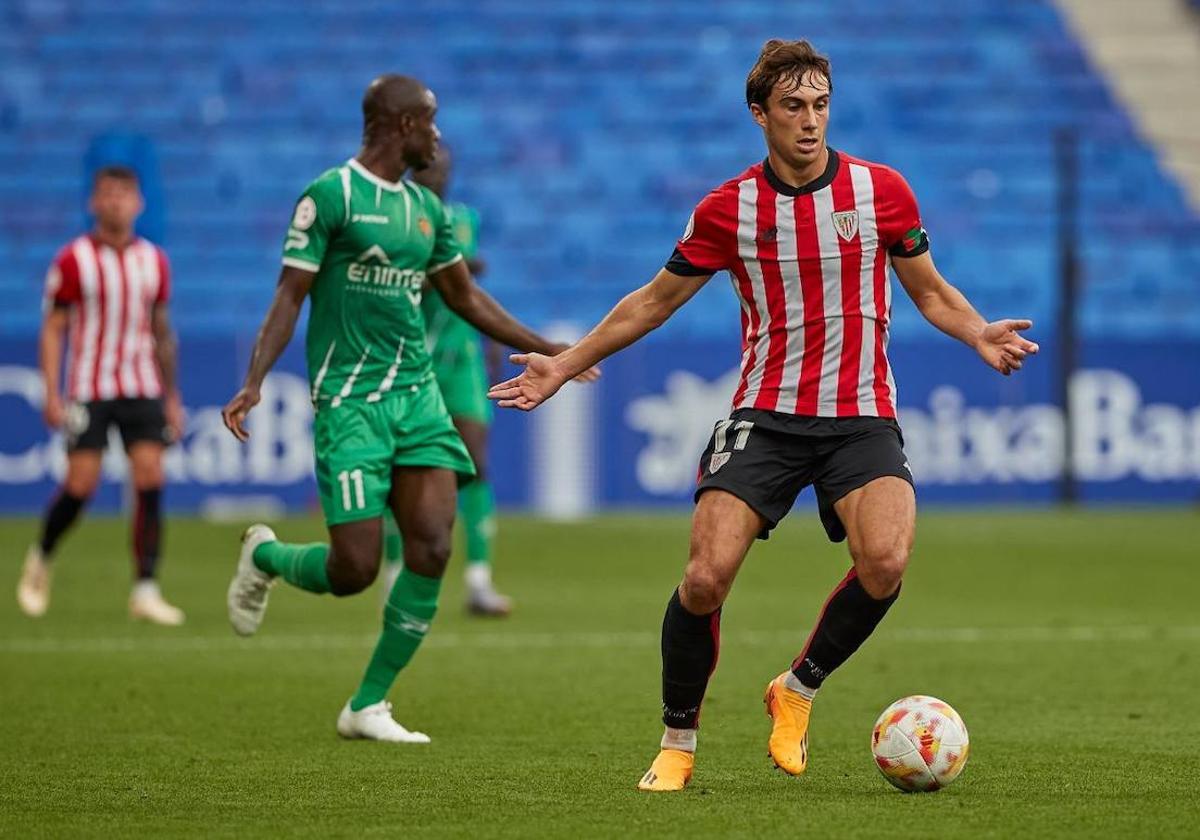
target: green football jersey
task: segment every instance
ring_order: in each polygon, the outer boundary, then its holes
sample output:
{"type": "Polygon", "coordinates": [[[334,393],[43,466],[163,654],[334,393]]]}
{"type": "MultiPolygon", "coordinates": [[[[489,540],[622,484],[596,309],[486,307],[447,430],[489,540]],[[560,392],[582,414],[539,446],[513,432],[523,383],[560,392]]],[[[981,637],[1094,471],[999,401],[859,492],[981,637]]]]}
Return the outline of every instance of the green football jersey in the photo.
{"type": "Polygon", "coordinates": [[[425,277],[463,259],[449,215],[435,193],[408,180],[388,183],[351,158],[344,166],[328,170],[311,183],[297,203],[284,247],[283,264],[317,273],[311,289],[306,351],[313,405],[337,407],[345,400],[360,399],[375,403],[393,390],[429,378],[431,369],[420,305],[425,277]]]}
{"type": "MultiPolygon", "coordinates": [[[[435,365],[450,364],[461,357],[463,353],[479,339],[478,332],[449,308],[436,290],[431,289],[426,292],[422,305],[427,331],[427,343],[435,365]]],[[[461,203],[450,203],[445,205],[456,238],[466,259],[473,259],[478,251],[479,215],[473,208],[461,203]]]]}

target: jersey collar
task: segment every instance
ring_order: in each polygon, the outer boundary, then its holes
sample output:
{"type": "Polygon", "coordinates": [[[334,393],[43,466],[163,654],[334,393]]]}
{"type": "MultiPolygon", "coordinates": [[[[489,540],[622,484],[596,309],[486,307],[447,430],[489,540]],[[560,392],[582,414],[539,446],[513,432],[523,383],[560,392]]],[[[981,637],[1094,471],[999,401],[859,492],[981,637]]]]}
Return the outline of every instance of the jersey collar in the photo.
{"type": "Polygon", "coordinates": [[[398,192],[406,189],[406,181],[402,178],[396,182],[388,182],[370,171],[355,158],[351,158],[348,162],[349,167],[371,183],[381,189],[398,192]]]}
{"type": "Polygon", "coordinates": [[[829,155],[826,169],[819,177],[799,187],[792,186],[781,180],[771,167],[768,159],[764,159],[763,164],[764,177],[773,190],[781,194],[793,197],[812,193],[831,185],[839,169],[840,157],[833,148],[829,148],[829,155]]]}

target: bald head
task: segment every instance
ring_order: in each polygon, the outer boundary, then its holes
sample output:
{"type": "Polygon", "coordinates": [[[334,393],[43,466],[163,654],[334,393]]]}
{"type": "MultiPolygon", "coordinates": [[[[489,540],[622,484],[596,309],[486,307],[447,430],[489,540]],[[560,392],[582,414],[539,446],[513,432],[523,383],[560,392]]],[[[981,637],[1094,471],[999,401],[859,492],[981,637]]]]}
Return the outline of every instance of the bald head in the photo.
{"type": "Polygon", "coordinates": [[[362,106],[365,140],[378,136],[379,131],[395,127],[404,115],[415,117],[434,106],[434,96],[423,83],[414,78],[396,74],[386,74],[378,77],[369,84],[362,99],[362,106]]]}
{"type": "Polygon", "coordinates": [[[409,166],[420,167],[432,160],[439,136],[434,121],[437,106],[436,97],[422,82],[414,78],[397,74],[386,74],[378,77],[369,84],[363,96],[362,102],[364,147],[374,147],[397,151],[409,166]]]}

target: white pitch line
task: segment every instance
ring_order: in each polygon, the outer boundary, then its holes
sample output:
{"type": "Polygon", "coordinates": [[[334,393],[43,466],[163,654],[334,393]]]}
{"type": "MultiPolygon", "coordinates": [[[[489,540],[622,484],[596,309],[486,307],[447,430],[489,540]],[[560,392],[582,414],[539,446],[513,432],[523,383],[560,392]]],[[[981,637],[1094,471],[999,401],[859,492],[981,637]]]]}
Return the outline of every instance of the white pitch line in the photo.
{"type": "MultiPolygon", "coordinates": [[[[82,639],[58,638],[0,638],[0,654],[83,654],[283,651],[287,652],[355,650],[369,648],[378,638],[372,634],[272,635],[269,631],[256,639],[242,639],[232,636],[121,637],[82,639]]],[[[1129,625],[1117,626],[906,628],[880,632],[872,643],[931,641],[949,643],[1022,643],[1200,641],[1200,626],[1165,626],[1129,625]]],[[[657,648],[659,635],[650,631],[535,633],[514,632],[462,633],[437,633],[436,628],[424,643],[425,647],[486,649],[657,648]]],[[[722,644],[761,646],[784,644],[802,644],[805,631],[799,627],[795,632],[773,631],[730,631],[722,634],[722,644]]]]}

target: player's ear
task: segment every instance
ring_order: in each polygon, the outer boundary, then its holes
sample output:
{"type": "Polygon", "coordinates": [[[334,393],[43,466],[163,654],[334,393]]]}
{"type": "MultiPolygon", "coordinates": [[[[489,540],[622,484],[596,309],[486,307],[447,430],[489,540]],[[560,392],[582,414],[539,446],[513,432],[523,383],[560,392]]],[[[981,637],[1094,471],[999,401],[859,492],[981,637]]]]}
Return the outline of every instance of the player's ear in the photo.
{"type": "Polygon", "coordinates": [[[762,106],[757,103],[750,103],[749,109],[755,122],[762,128],[766,128],[766,113],[762,106]]]}

